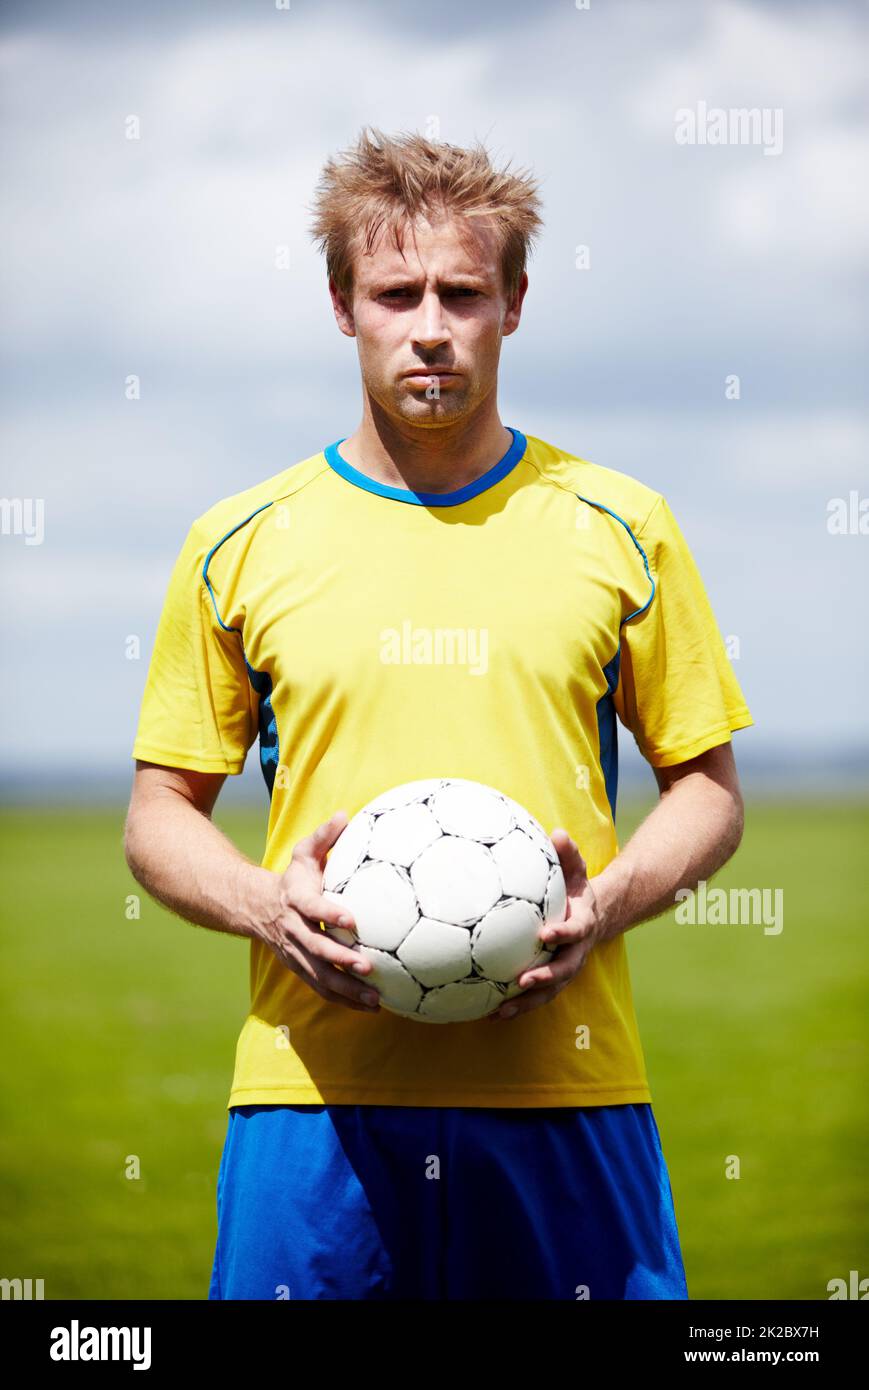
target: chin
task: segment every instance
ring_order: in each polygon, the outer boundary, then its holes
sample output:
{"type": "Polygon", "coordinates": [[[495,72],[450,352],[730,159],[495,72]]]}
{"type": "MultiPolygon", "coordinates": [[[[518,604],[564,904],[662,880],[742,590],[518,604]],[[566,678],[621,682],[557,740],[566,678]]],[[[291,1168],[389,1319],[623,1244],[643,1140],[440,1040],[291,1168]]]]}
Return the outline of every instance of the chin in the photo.
{"type": "Polygon", "coordinates": [[[398,414],[403,418],[414,423],[443,423],[454,420],[467,413],[467,405],[464,394],[451,391],[443,393],[439,398],[428,399],[424,395],[415,399],[403,394],[396,403],[398,414]]]}

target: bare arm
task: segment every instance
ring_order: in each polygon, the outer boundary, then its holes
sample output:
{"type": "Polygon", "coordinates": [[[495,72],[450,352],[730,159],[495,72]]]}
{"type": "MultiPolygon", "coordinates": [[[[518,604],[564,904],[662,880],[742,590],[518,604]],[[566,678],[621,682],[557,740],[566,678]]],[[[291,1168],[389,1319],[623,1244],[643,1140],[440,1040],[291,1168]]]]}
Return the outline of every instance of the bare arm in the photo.
{"type": "Polygon", "coordinates": [[[275,914],[277,876],[250,862],[213,822],[211,816],[226,774],[206,774],[137,762],[132,794],[125,827],[124,851],[130,870],[149,895],[180,916],[200,926],[248,937],[260,935],[263,923],[275,914]]]}
{"type": "Polygon", "coordinates": [[[262,940],[287,967],[328,1000],[370,1013],[378,1008],[364,1003],[364,981],[344,973],[352,969],[358,977],[371,972],[370,963],[328,935],[319,927],[321,921],[334,925],[353,924],[349,909],[322,896],[322,874],[327,852],[347,823],[346,812],[339,812],[294,847],[292,860],[285,873],[276,873],[253,863],[219,830],[210,817],[226,775],[200,773],[138,761],[126,823],[124,845],[127,862],[135,878],[152,897],[188,921],[223,932],[262,940]]]}
{"type": "Polygon", "coordinates": [[[561,948],[553,960],[519,976],[519,984],[527,991],[501,1007],[491,1018],[509,1018],[551,1001],[579,971],[596,942],[606,941],[673,906],[679,888],[695,888],[700,879],[708,878],[733,855],[742,837],[743,803],[730,742],[674,767],[654,770],[661,795],[657,804],[616,858],[599,874],[589,879],[579,849],[564,829],[556,828],[551,834],[564,871],[568,894],[568,913],[564,922],[541,933],[549,949],[561,948]]]}
{"type": "Polygon", "coordinates": [[[674,903],[679,888],[695,888],[701,879],[707,879],[732,857],[742,838],[744,814],[743,803],[731,743],[727,743],[674,767],[655,770],[661,798],[619,855],[591,881],[604,940],[669,909],[674,903]]]}

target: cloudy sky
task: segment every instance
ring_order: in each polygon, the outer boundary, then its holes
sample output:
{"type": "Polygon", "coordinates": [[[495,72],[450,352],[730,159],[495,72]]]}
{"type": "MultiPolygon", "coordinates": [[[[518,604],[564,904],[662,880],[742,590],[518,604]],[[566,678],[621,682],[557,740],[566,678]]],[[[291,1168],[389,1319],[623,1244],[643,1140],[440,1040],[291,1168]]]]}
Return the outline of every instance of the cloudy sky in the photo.
{"type": "Polygon", "coordinates": [[[44,539],[30,546],[12,524],[0,538],[3,585],[2,761],[8,770],[60,776],[72,768],[127,769],[147,659],[170,567],[191,520],[216,500],[273,474],[355,429],[361,405],[354,344],[336,329],[307,211],[323,159],[354,139],[363,125],[424,132],[458,144],[481,138],[497,161],[533,169],[540,180],[546,225],[533,258],[522,327],[504,346],[500,397],[502,420],[664,491],[692,544],[725,635],[739,639],[738,674],[757,722],[738,747],[802,757],[869,741],[865,601],[869,535],[829,533],[831,499],[869,496],[869,424],[859,389],[866,370],[866,264],[869,236],[866,8],[860,3],[790,4],[740,0],[615,0],[421,4],[186,0],[142,5],[6,2],[0,12],[2,88],[3,479],[5,497],[44,500],[44,539]],[[757,108],[780,125],[781,142],[679,144],[676,111],[757,108]],[[129,634],[142,638],[141,661],[124,657],[129,634]],[[142,398],[128,401],[124,382],[138,375],[142,398]],[[728,376],[739,376],[740,399],[726,398],[728,376]],[[588,247],[589,268],[577,269],[577,246],[588,247]],[[277,247],[288,247],[288,268],[275,267],[277,247]]]}

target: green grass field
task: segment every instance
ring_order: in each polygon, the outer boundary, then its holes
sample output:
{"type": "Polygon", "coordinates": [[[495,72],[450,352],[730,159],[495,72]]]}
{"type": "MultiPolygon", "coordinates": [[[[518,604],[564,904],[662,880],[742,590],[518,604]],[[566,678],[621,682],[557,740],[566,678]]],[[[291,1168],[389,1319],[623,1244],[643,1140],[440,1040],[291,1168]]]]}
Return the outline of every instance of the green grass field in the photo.
{"type": "MultiPolygon", "coordinates": [[[[138,921],[127,918],[127,896],[140,891],[126,870],[121,847],[123,811],[2,811],[4,926],[2,936],[2,1121],[0,1131],[0,1277],[44,1278],[46,1298],[205,1298],[216,1232],[214,1188],[223,1137],[235,1041],[247,1004],[247,943],[186,925],[143,897],[138,921]],[[138,1181],[124,1175],[131,1155],[142,1165],[138,1181]]],[[[628,940],[634,988],[657,1119],[669,1165],[692,1298],[825,1299],[828,1281],[856,1269],[869,1277],[866,1210],[866,970],[869,917],[864,853],[869,833],[869,805],[773,805],[751,806],[744,845],[715,884],[784,889],[784,930],[767,936],[761,926],[679,926],[668,917],[633,930],[628,940]],[[739,1157],[742,1177],[729,1181],[724,1170],[729,1156],[739,1157]]],[[[257,858],[264,817],[235,810],[217,818],[248,854],[257,858]]],[[[640,808],[619,819],[622,840],[640,808]]]]}

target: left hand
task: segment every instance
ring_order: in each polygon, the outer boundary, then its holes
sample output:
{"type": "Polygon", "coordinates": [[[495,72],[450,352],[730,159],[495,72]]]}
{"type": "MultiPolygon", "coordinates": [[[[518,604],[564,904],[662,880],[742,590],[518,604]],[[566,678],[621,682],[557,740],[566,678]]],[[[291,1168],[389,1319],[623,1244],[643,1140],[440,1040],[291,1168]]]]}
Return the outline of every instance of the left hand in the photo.
{"type": "Polygon", "coordinates": [[[505,1019],[520,1015],[551,1001],[579,972],[592,948],[603,936],[603,926],[599,918],[595,894],[588,879],[586,865],[576,844],[565,830],[557,828],[552,831],[552,842],[558,854],[564,876],[567,893],[567,914],[563,922],[550,924],[541,929],[540,936],[547,950],[556,951],[551,961],[524,972],[517,979],[526,992],[510,999],[487,1018],[505,1019]]]}

